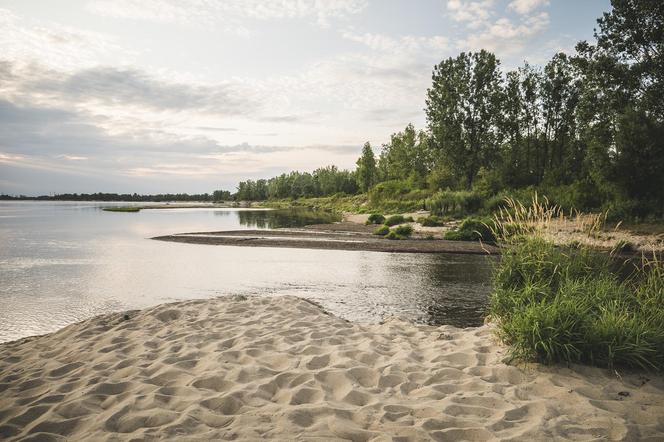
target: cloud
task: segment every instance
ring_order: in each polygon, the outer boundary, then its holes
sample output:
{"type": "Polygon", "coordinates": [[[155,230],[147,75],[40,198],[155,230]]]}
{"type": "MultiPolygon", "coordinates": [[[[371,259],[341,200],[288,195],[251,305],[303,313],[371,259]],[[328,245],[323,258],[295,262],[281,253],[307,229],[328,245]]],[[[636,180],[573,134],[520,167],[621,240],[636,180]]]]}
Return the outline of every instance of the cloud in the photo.
{"type": "Polygon", "coordinates": [[[549,0],[514,0],[509,3],[508,7],[518,13],[523,15],[528,14],[538,8],[549,4],[549,0]]]}
{"type": "Polygon", "coordinates": [[[427,51],[443,51],[448,49],[449,41],[447,37],[441,36],[414,36],[410,35],[397,37],[393,37],[383,34],[367,33],[361,34],[357,34],[350,31],[344,31],[341,36],[346,39],[360,43],[375,51],[403,53],[407,53],[427,51]]]}
{"type": "Polygon", "coordinates": [[[40,64],[50,66],[56,66],[60,69],[77,69],[82,67],[94,65],[100,57],[109,57],[121,62],[129,62],[135,59],[136,54],[133,50],[119,46],[115,38],[107,34],[69,27],[54,23],[46,23],[17,16],[9,10],[0,8],[0,44],[3,59],[16,62],[25,62],[31,60],[39,60],[40,64]]]}
{"type": "Polygon", "coordinates": [[[494,0],[480,0],[476,1],[462,0],[447,0],[447,9],[451,18],[455,21],[465,23],[471,28],[475,29],[485,25],[492,15],[495,2],[494,0]]]}
{"type": "Polygon", "coordinates": [[[459,48],[463,50],[475,50],[484,49],[498,53],[503,56],[508,56],[521,53],[530,39],[542,33],[548,28],[549,22],[549,15],[545,12],[536,15],[523,18],[520,22],[516,24],[508,18],[501,18],[490,24],[483,31],[470,35],[466,40],[460,40],[458,44],[459,48]]]}
{"type": "Polygon", "coordinates": [[[339,19],[360,13],[367,7],[367,0],[226,0],[217,2],[200,0],[97,0],[87,3],[88,11],[104,16],[125,19],[151,21],[163,23],[176,23],[193,25],[200,24],[209,26],[219,25],[244,35],[248,32],[242,22],[247,19],[262,20],[273,20],[315,18],[317,25],[324,27],[329,26],[331,19],[339,19]]]}

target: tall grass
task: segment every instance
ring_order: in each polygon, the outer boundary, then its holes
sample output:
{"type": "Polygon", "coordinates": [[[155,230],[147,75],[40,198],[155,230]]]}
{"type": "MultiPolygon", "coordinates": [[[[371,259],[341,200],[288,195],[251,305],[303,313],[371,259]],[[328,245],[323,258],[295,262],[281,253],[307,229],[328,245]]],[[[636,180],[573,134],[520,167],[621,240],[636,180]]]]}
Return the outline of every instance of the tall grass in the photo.
{"type": "Polygon", "coordinates": [[[658,370],[664,370],[664,265],[654,254],[652,258],[643,257],[637,264],[616,261],[611,255],[582,244],[555,245],[545,235],[552,222],[573,223],[590,236],[599,229],[605,217],[601,215],[588,217],[578,213],[566,215],[559,209],[535,198],[530,206],[508,202],[509,208],[498,213],[494,218],[494,234],[504,248],[501,260],[494,270],[494,290],[490,305],[490,314],[498,323],[498,329],[501,339],[511,346],[511,355],[516,358],[551,363],[584,363],[604,367],[624,366],[658,370]]]}

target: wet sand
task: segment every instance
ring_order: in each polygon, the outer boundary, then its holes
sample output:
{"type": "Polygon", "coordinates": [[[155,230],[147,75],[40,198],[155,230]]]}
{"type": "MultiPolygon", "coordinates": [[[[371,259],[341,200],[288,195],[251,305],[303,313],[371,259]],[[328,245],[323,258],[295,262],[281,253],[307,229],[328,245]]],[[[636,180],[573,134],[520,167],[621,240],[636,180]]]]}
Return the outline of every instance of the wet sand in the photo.
{"type": "Polygon", "coordinates": [[[369,233],[375,228],[354,223],[336,223],[310,226],[300,229],[253,230],[236,231],[202,232],[184,233],[151,238],[157,240],[200,244],[252,247],[274,247],[364,251],[410,253],[447,253],[470,254],[498,254],[498,248],[489,244],[482,244],[478,242],[450,241],[438,239],[426,239],[420,237],[404,240],[390,240],[369,233]]]}

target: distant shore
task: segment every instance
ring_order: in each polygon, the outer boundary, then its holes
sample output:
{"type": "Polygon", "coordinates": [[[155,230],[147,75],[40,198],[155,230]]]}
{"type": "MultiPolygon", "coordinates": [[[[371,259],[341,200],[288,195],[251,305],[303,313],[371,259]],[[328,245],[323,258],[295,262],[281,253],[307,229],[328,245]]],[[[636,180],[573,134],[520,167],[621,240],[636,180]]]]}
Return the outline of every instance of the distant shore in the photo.
{"type": "Polygon", "coordinates": [[[67,327],[55,333],[0,344],[0,435],[3,440],[112,440],[141,438],[272,440],[314,439],[321,440],[482,440],[506,439],[523,440],[656,440],[663,436],[664,380],[661,376],[621,373],[621,378],[606,370],[584,367],[509,366],[501,362],[506,350],[495,341],[490,325],[469,329],[415,325],[394,319],[375,325],[354,324],[330,315],[305,299],[286,297],[232,297],[165,304],[144,310],[100,316],[67,327]]]}

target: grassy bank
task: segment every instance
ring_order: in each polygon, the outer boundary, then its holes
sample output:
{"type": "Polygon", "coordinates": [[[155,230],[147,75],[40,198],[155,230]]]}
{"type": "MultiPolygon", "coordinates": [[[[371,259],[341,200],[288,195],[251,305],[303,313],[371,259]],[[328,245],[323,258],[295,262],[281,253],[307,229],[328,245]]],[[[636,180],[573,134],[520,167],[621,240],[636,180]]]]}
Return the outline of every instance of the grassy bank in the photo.
{"type": "MultiPolygon", "coordinates": [[[[623,366],[659,370],[664,370],[664,264],[655,257],[651,259],[644,258],[637,263],[620,261],[610,254],[579,243],[556,245],[547,239],[543,233],[548,223],[555,219],[560,222],[559,210],[534,202],[531,207],[515,206],[513,211],[500,213],[495,218],[495,235],[504,248],[501,259],[494,272],[494,292],[491,299],[490,315],[497,320],[500,338],[511,347],[511,355],[516,358],[551,363],[583,363],[605,367],[623,366]]],[[[587,226],[587,234],[591,235],[602,226],[597,223],[587,226]]]]}

